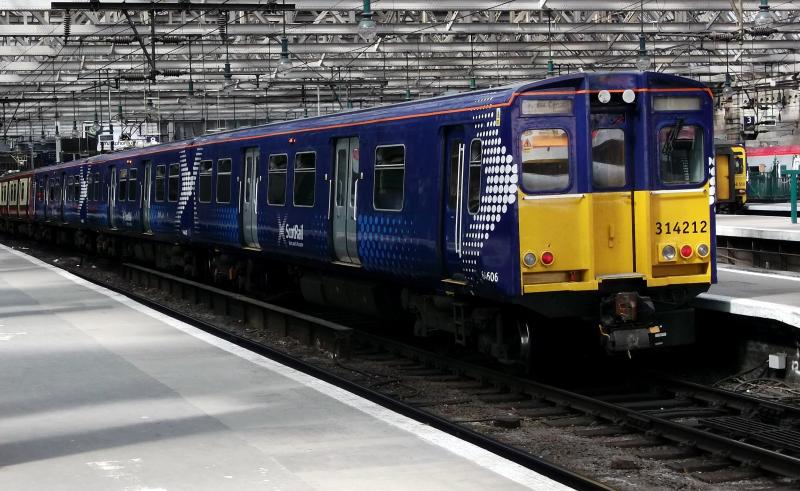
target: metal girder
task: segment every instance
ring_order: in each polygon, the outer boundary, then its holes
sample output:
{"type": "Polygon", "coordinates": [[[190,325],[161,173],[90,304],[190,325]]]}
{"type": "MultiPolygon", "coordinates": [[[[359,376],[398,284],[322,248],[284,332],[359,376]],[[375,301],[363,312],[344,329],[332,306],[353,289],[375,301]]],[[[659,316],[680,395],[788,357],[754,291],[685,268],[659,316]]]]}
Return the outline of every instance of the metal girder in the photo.
{"type": "MultiPolygon", "coordinates": [[[[112,90],[112,101],[121,98],[123,106],[143,108],[144,92],[160,94],[164,116],[177,112],[196,119],[205,110],[184,104],[189,90],[188,64],[191,58],[194,91],[215,100],[227,83],[240,104],[266,104],[262,90],[269,85],[271,106],[290,115],[303,103],[302,87],[320,87],[320,105],[332,111],[342,106],[344,90],[333,90],[330,85],[345,84],[352,103],[372,105],[404,99],[407,89],[416,97],[469,89],[472,77],[479,88],[545,77],[549,58],[558,72],[633,69],[639,46],[639,32],[644,32],[653,69],[684,75],[720,86],[726,72],[734,73],[737,86],[759,83],[769,88],[768,79],[778,80],[777,88],[794,84],[800,36],[800,0],[776,1],[770,5],[777,33],[754,37],[749,29],[760,4],[757,0],[727,0],[635,2],[585,0],[540,2],[523,0],[504,2],[487,0],[373,1],[373,18],[378,24],[376,41],[365,41],[358,26],[363,0],[293,0],[294,11],[282,12],[278,1],[204,0],[157,2],[155,12],[151,0],[129,0],[125,2],[70,2],[69,24],[65,30],[65,12],[42,0],[0,0],[0,96],[40,100],[21,104],[19,117],[52,117],[56,108],[47,102],[55,91],[61,113],[70,113],[72,91],[76,92],[76,112],[92,116],[98,72],[106,90],[105,80],[124,75],[119,91],[112,90]],[[292,72],[277,71],[284,28],[287,36],[292,72]],[[219,11],[229,11],[225,38],[219,36],[219,11]],[[230,62],[231,78],[225,81],[224,62],[230,62]],[[156,76],[154,66],[175,76],[156,76]]],[[[225,117],[234,110],[225,106],[226,96],[215,110],[225,117]]]]}

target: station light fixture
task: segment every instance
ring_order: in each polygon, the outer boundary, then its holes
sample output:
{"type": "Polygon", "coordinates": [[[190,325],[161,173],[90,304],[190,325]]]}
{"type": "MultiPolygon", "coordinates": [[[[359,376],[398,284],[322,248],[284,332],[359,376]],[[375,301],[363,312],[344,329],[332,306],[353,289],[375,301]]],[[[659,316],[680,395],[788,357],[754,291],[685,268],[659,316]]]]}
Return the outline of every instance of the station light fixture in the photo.
{"type": "Polygon", "coordinates": [[[363,0],[363,10],[361,14],[361,18],[358,25],[358,33],[366,42],[372,43],[375,39],[377,35],[377,25],[372,17],[373,15],[371,8],[371,0],[363,0]]]}
{"type": "Polygon", "coordinates": [[[762,32],[773,28],[774,19],[769,7],[768,0],[760,0],[759,10],[753,21],[753,26],[754,30],[762,32]]]}
{"type": "Polygon", "coordinates": [[[639,71],[646,71],[651,65],[651,59],[646,48],[646,43],[644,35],[640,33],[639,40],[639,46],[638,55],[635,64],[639,71]]]}
{"type": "Polygon", "coordinates": [[[547,76],[550,77],[554,76],[555,72],[553,59],[552,58],[547,60],[547,76]]]}
{"type": "Polygon", "coordinates": [[[731,100],[733,96],[733,92],[731,75],[728,73],[726,73],[722,93],[725,100],[731,100]]]}

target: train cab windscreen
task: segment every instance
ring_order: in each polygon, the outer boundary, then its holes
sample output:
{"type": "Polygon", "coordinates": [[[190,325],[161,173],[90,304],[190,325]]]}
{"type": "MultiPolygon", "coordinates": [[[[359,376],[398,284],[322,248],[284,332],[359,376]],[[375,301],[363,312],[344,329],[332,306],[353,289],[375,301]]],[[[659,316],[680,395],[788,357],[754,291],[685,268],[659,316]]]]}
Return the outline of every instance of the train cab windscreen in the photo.
{"type": "Polygon", "coordinates": [[[532,129],[521,133],[522,165],[523,174],[522,179],[523,189],[527,192],[557,191],[565,189],[569,184],[569,142],[567,133],[562,129],[532,129]]]}
{"type": "Polygon", "coordinates": [[[659,168],[661,180],[664,184],[669,184],[673,185],[699,183],[704,180],[704,168],[703,131],[701,127],[696,125],[685,125],[681,119],[675,123],[661,128],[658,133],[659,151],[659,168]]]}

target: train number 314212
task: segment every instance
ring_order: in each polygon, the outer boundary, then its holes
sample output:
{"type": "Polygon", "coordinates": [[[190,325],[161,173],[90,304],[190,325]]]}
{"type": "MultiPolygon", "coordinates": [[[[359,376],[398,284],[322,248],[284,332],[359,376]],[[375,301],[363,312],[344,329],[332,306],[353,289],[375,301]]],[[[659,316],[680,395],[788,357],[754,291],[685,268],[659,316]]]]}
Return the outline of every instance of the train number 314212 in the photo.
{"type": "Polygon", "coordinates": [[[662,235],[698,233],[707,233],[708,222],[704,220],[700,221],[679,221],[671,222],[667,221],[663,222],[656,222],[655,233],[657,235],[662,235]]]}

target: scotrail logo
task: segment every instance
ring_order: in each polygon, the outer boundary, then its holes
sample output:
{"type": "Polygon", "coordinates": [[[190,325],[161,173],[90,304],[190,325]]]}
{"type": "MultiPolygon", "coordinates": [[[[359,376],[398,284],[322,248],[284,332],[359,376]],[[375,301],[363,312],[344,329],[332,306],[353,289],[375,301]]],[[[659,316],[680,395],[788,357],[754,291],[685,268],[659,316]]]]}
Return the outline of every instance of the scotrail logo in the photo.
{"type": "Polygon", "coordinates": [[[278,240],[280,245],[296,247],[303,247],[304,230],[302,225],[289,225],[287,216],[282,217],[278,216],[278,240]]]}

